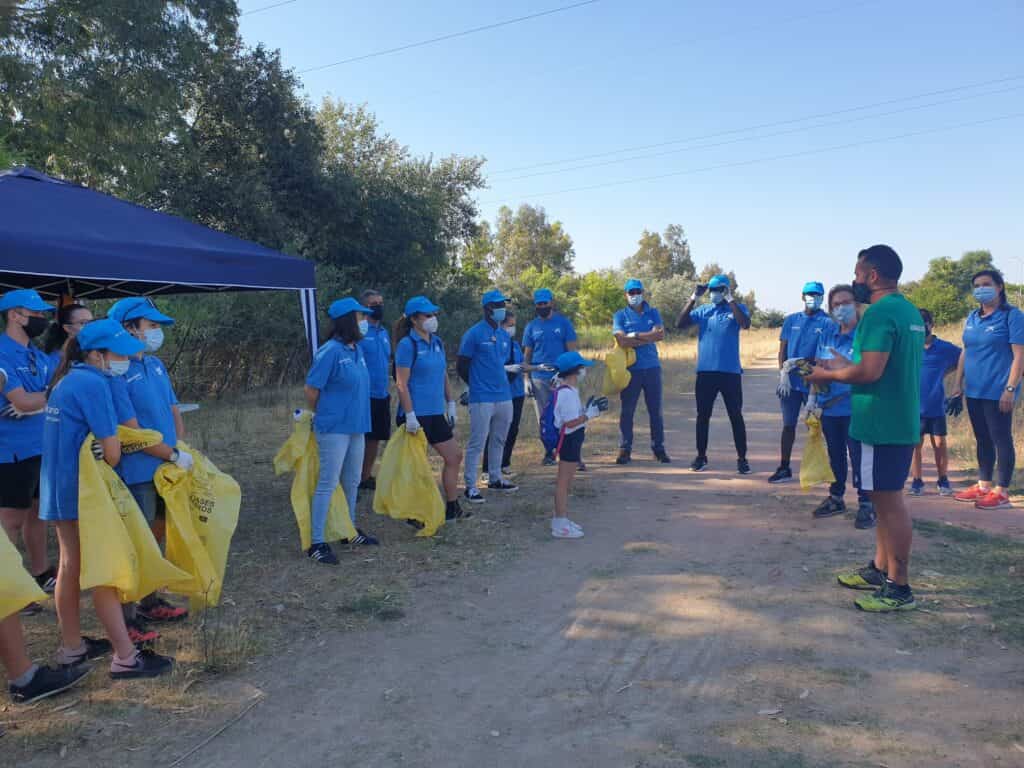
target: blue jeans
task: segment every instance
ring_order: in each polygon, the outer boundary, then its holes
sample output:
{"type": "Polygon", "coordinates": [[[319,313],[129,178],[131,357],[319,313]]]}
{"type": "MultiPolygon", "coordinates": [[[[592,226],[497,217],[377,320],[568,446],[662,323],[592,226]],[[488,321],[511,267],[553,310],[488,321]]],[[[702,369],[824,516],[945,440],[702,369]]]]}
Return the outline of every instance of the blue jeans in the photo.
{"type": "Polygon", "coordinates": [[[845,493],[846,483],[850,465],[854,468],[853,486],[858,489],[858,498],[862,501],[867,501],[867,494],[859,489],[858,469],[860,464],[861,443],[849,437],[850,416],[822,416],[821,420],[822,430],[826,441],[830,463],[835,479],[829,490],[830,495],[841,500],[845,493]],[[847,458],[849,454],[849,464],[847,458]]]}
{"type": "Polygon", "coordinates": [[[324,531],[331,498],[340,480],[348,504],[351,521],[355,525],[358,487],[360,481],[365,447],[365,434],[316,433],[319,455],[319,471],[318,482],[312,499],[311,520],[312,534],[311,539],[313,544],[324,543],[324,531]]]}
{"type": "Polygon", "coordinates": [[[664,447],[664,428],[662,410],[662,372],[660,367],[631,371],[630,383],[621,393],[621,408],[619,424],[620,430],[620,449],[632,451],[634,414],[642,391],[649,416],[652,450],[661,451],[664,447]]]}

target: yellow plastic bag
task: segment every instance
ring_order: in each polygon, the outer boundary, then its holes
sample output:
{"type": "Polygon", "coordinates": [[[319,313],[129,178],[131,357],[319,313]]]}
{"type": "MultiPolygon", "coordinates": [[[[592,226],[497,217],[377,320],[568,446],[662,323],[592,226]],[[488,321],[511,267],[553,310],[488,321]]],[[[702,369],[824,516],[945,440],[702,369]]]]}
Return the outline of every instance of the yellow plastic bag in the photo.
{"type": "Polygon", "coordinates": [[[222,472],[207,458],[183,442],[179,442],[177,448],[192,455],[195,464],[188,472],[170,463],[163,463],[154,474],[154,483],[165,503],[167,514],[166,545],[167,559],[190,575],[190,580],[185,586],[174,591],[189,596],[192,610],[201,610],[219,603],[231,540],[238,521],[241,499],[240,487],[234,479],[222,472]]]}
{"type": "MultiPolygon", "coordinates": [[[[273,464],[276,475],[294,472],[290,495],[293,510],[299,530],[301,548],[305,552],[311,545],[311,500],[318,481],[319,469],[318,448],[312,428],[312,413],[303,410],[296,418],[292,434],[274,457],[273,464]]],[[[329,542],[355,538],[357,533],[350,520],[348,505],[340,483],[333,492],[325,526],[325,540],[329,542]]]]}
{"type": "Polygon", "coordinates": [[[16,613],[32,602],[43,600],[47,597],[23,566],[21,555],[7,535],[0,531],[0,620],[16,613]]]}
{"type": "Polygon", "coordinates": [[[635,349],[621,347],[616,344],[605,356],[605,369],[601,393],[605,396],[611,396],[620,392],[628,386],[631,379],[631,374],[628,368],[637,362],[635,349]]]}
{"type": "Polygon", "coordinates": [[[376,513],[400,520],[417,520],[425,526],[415,535],[421,537],[432,536],[445,521],[445,505],[431,471],[427,456],[427,440],[423,431],[412,434],[402,427],[394,433],[388,443],[381,460],[373,506],[376,513]]]}
{"type": "MultiPolygon", "coordinates": [[[[147,522],[129,490],[109,465],[93,457],[90,446],[94,438],[91,434],[86,437],[79,455],[79,529],[81,562],[80,587],[84,590],[99,586],[107,586],[117,588],[121,602],[133,602],[163,587],[175,590],[188,580],[188,574],[181,571],[164,558],[147,522]]],[[[161,434],[153,430],[140,430],[118,426],[118,438],[129,445],[148,447],[162,442],[161,434]]]]}
{"type": "Polygon", "coordinates": [[[809,414],[806,419],[808,434],[804,447],[800,469],[800,482],[802,490],[806,490],[815,485],[823,483],[833,483],[835,479],[830,463],[826,444],[822,431],[820,420],[815,414],[809,414]]]}

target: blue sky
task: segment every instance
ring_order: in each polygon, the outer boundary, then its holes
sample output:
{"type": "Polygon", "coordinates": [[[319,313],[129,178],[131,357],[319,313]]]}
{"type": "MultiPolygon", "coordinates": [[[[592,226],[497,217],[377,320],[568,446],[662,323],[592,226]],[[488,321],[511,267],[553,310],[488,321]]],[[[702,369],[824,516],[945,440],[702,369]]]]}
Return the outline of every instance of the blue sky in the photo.
{"type": "MultiPolygon", "coordinates": [[[[922,274],[930,258],[988,247],[1013,281],[1024,272],[1024,50],[1024,4],[1014,0],[967,3],[948,0],[802,0],[697,2],[693,0],[601,0],[591,5],[425,47],[301,75],[308,97],[316,103],[326,94],[370,106],[386,130],[419,155],[484,155],[491,187],[480,194],[483,216],[492,220],[499,205],[540,204],[574,237],[579,271],[616,265],[634,251],[642,229],[662,230],[670,222],[685,226],[697,265],[714,260],[735,271],[743,290],[755,289],[761,305],[796,310],[804,280],[847,281],[858,248],[886,241],[903,255],[907,278],[922,274]],[[741,129],[1015,76],[1020,79],[755,131],[741,129]],[[708,139],[601,158],[613,161],[651,152],[660,156],[565,171],[565,159],[711,135],[708,139]],[[1011,118],[838,150],[834,147],[1015,115],[1011,118]],[[562,162],[512,173],[509,169],[562,162]]],[[[569,0],[513,0],[508,2],[297,0],[285,6],[241,17],[245,40],[281,49],[286,64],[298,70],[569,4],[569,0]]],[[[271,0],[241,0],[242,11],[270,4],[271,0]]]]}

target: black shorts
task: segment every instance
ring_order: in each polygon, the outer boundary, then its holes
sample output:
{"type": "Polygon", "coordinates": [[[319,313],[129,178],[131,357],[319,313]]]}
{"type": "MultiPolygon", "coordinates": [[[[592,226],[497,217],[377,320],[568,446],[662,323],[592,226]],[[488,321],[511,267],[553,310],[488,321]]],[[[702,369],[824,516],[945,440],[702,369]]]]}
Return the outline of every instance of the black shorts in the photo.
{"type": "MultiPolygon", "coordinates": [[[[454,435],[452,428],[445,415],[428,415],[426,416],[418,416],[419,423],[427,439],[428,444],[433,445],[441,444],[453,439],[454,435]]],[[[397,417],[396,422],[398,426],[403,427],[405,423],[405,415],[402,414],[397,417]]]]}
{"type": "Polygon", "coordinates": [[[371,431],[366,434],[366,439],[381,441],[385,441],[389,439],[390,435],[390,396],[383,398],[370,398],[371,422],[371,431]]]}
{"type": "Polygon", "coordinates": [[[921,435],[947,436],[947,424],[945,415],[937,417],[921,417],[921,435]]]}
{"type": "Polygon", "coordinates": [[[576,431],[563,436],[559,453],[559,457],[560,461],[572,463],[579,463],[581,460],[582,447],[585,439],[585,429],[579,429],[576,431]]]}
{"type": "Polygon", "coordinates": [[[36,456],[24,460],[7,463],[0,463],[0,508],[27,509],[33,506],[33,500],[39,499],[39,487],[41,463],[41,456],[36,456]]]}

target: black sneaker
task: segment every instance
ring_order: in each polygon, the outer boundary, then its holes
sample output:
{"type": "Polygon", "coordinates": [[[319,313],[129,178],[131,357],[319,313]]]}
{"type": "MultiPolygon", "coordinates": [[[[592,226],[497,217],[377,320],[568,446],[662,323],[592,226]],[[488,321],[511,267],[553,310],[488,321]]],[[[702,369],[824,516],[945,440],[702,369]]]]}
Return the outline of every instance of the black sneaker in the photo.
{"type": "Polygon", "coordinates": [[[578,465],[577,470],[579,472],[584,472],[584,473],[588,471],[588,469],[586,465],[583,461],[580,461],[578,465]]]}
{"type": "Polygon", "coordinates": [[[307,551],[307,557],[317,563],[328,565],[339,565],[339,560],[328,543],[318,543],[311,546],[307,551]]]}
{"type": "Polygon", "coordinates": [[[134,666],[130,668],[120,668],[116,671],[111,670],[110,677],[115,680],[126,679],[153,678],[170,672],[174,665],[174,658],[162,656],[149,649],[143,649],[138,652],[134,666]]]}
{"type": "Polygon", "coordinates": [[[846,513],[846,506],[844,501],[829,495],[813,512],[813,518],[825,518],[846,513]]]}
{"type": "Polygon", "coordinates": [[[693,461],[690,466],[690,470],[694,472],[700,472],[705,471],[708,465],[708,461],[706,457],[702,457],[698,456],[693,461]]]}
{"type": "Polygon", "coordinates": [[[77,684],[92,671],[90,666],[81,665],[73,667],[66,667],[55,669],[45,666],[39,667],[31,680],[25,686],[16,686],[10,683],[8,688],[12,701],[16,704],[29,704],[58,694],[69,689],[77,684]]]}
{"type": "Polygon", "coordinates": [[[503,479],[496,482],[490,482],[487,487],[490,490],[500,491],[508,493],[514,493],[518,491],[518,486],[503,479]]]}
{"type": "Polygon", "coordinates": [[[464,497],[467,502],[473,504],[481,504],[485,502],[485,499],[476,487],[466,488],[464,493],[464,497]]]}
{"type": "Polygon", "coordinates": [[[361,481],[358,486],[358,490],[376,490],[376,481],[374,477],[370,477],[361,481]]]}
{"type": "Polygon", "coordinates": [[[471,517],[472,513],[468,510],[463,510],[456,499],[447,503],[445,518],[446,520],[465,519],[471,517]]]}
{"type": "Polygon", "coordinates": [[[25,606],[19,611],[19,616],[26,617],[37,615],[43,611],[43,606],[36,602],[31,602],[25,606]]]}
{"type": "Polygon", "coordinates": [[[86,650],[74,660],[68,663],[62,663],[58,666],[65,669],[78,666],[87,661],[103,657],[111,653],[113,649],[111,643],[106,639],[101,638],[97,639],[83,636],[83,642],[86,650]]]}
{"type": "Polygon", "coordinates": [[[653,454],[656,460],[660,463],[666,464],[671,463],[671,459],[667,454],[664,449],[653,450],[653,454]]]}
{"type": "Polygon", "coordinates": [[[357,536],[349,540],[342,540],[343,543],[355,546],[379,546],[379,540],[373,536],[357,528],[357,536]]]}
{"type": "Polygon", "coordinates": [[[40,588],[47,594],[52,595],[55,589],[57,574],[56,568],[51,566],[44,572],[34,577],[40,588]]]}
{"type": "Polygon", "coordinates": [[[542,461],[542,465],[547,466],[555,466],[557,463],[554,453],[550,451],[545,453],[545,455],[542,461]]]}
{"type": "Polygon", "coordinates": [[[411,519],[405,519],[406,524],[412,527],[417,530],[421,530],[425,528],[425,524],[419,520],[411,519]]]}
{"type": "Polygon", "coordinates": [[[747,475],[753,473],[749,463],[746,459],[742,458],[737,460],[737,472],[742,475],[747,475]]]}
{"type": "Polygon", "coordinates": [[[873,503],[869,501],[861,501],[858,506],[857,514],[855,520],[854,525],[856,529],[865,530],[874,528],[876,524],[876,513],[873,503]]]}
{"type": "Polygon", "coordinates": [[[772,484],[777,484],[789,482],[793,480],[792,470],[787,466],[780,466],[769,479],[768,482],[772,484]]]}
{"type": "Polygon", "coordinates": [[[631,463],[631,451],[627,449],[621,449],[618,456],[616,460],[616,464],[621,465],[627,465],[631,463]]]}
{"type": "Polygon", "coordinates": [[[866,566],[855,571],[838,575],[837,579],[839,584],[850,589],[861,590],[877,590],[883,588],[886,580],[885,572],[878,570],[873,561],[866,566]]]}

